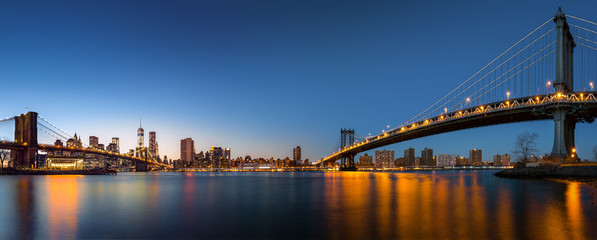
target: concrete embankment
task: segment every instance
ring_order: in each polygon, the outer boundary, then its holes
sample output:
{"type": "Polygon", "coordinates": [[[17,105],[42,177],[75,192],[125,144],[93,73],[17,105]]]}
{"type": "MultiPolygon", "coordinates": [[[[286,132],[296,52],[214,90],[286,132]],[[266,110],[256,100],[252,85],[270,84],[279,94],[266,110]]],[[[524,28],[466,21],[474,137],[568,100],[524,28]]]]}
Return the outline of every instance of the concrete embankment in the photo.
{"type": "Polygon", "coordinates": [[[542,165],[538,167],[526,167],[503,170],[494,174],[496,176],[506,178],[553,178],[564,179],[574,181],[579,181],[588,182],[597,181],[597,165],[593,164],[568,164],[564,165],[542,165]]]}

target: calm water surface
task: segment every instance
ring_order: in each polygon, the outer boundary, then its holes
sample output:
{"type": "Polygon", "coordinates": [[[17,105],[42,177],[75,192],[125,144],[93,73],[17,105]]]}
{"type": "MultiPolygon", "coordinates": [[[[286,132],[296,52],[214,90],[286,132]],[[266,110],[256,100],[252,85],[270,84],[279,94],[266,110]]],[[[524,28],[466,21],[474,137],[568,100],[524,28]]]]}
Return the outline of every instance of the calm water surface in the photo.
{"type": "Polygon", "coordinates": [[[368,173],[362,172],[227,173],[126,173],[115,176],[0,176],[0,239],[104,239],[108,238],[161,239],[241,239],[251,238],[272,239],[322,239],[513,239],[597,239],[597,206],[590,203],[597,200],[596,189],[586,184],[561,181],[500,179],[491,175],[494,171],[437,171],[433,172],[368,173]]]}

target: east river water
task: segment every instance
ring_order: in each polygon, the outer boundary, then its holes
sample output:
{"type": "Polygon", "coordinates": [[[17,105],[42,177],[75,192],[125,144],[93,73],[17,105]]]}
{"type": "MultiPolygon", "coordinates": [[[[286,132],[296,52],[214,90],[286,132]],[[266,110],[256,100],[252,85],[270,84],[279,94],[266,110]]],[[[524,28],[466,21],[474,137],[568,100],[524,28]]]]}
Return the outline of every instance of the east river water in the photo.
{"type": "Polygon", "coordinates": [[[597,200],[597,188],[584,183],[548,180],[524,180],[502,179],[493,176],[494,171],[470,171],[399,172],[362,172],[198,173],[120,173],[116,176],[0,176],[0,239],[255,239],[533,239],[597,239],[597,206],[591,203],[597,200]]]}

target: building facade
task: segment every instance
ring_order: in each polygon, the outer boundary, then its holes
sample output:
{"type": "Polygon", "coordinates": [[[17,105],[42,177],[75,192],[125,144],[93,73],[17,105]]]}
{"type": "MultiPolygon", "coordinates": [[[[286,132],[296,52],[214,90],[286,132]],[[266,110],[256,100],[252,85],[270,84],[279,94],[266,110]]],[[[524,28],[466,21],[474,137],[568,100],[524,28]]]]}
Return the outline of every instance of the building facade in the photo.
{"type": "Polygon", "coordinates": [[[482,165],[482,150],[480,149],[473,149],[469,151],[469,161],[468,161],[470,165],[482,165]]]}
{"type": "Polygon", "coordinates": [[[420,164],[418,165],[425,166],[435,166],[435,162],[433,156],[433,149],[427,148],[426,148],[421,151],[421,155],[420,164]]]}
{"type": "Polygon", "coordinates": [[[182,139],[181,142],[180,158],[182,162],[189,163],[194,160],[194,155],[195,151],[194,146],[194,141],[190,138],[185,138],[187,139],[182,139]]]}
{"type": "Polygon", "coordinates": [[[393,168],[394,166],[394,151],[392,150],[377,150],[379,151],[375,151],[374,156],[375,154],[375,167],[378,168],[393,168]]]}
{"type": "Polygon", "coordinates": [[[415,166],[415,149],[411,147],[407,148],[409,149],[404,150],[404,166],[415,166]]]}

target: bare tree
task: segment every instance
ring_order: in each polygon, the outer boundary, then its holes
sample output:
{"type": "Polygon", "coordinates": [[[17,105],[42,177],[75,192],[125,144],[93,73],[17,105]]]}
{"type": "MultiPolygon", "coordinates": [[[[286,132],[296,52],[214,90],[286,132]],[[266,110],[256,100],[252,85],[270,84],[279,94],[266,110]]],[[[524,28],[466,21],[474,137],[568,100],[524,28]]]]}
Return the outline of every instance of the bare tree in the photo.
{"type": "Polygon", "coordinates": [[[0,168],[3,168],[5,160],[8,160],[10,155],[10,150],[4,149],[0,149],[0,168]]]}
{"type": "Polygon", "coordinates": [[[594,156],[594,160],[597,161],[597,147],[596,145],[593,149],[594,156]]]}
{"type": "Polygon", "coordinates": [[[518,135],[514,145],[515,149],[514,154],[518,156],[518,160],[521,162],[526,162],[529,160],[530,156],[537,153],[536,144],[536,139],[538,138],[538,134],[536,133],[532,133],[526,132],[518,135]]]}

